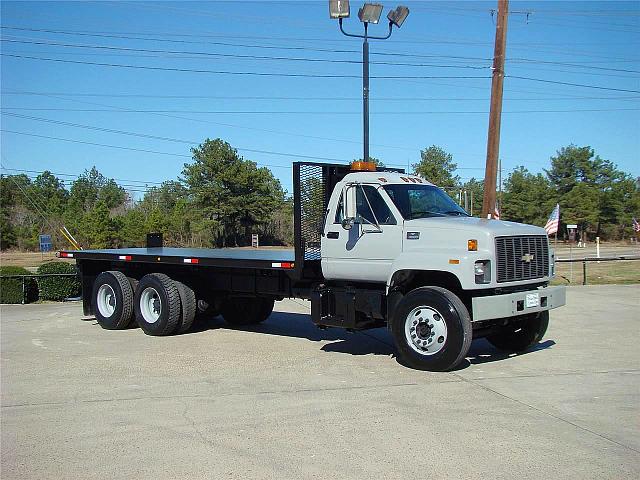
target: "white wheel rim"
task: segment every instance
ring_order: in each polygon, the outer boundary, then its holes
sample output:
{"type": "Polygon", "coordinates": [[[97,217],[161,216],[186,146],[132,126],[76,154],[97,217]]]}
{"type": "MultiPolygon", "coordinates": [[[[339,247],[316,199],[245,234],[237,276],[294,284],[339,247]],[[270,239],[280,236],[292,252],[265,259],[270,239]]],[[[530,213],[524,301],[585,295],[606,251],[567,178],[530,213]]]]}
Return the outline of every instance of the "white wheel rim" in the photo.
{"type": "Polygon", "coordinates": [[[420,354],[426,356],[435,354],[442,350],[447,341],[447,328],[445,320],[439,312],[431,307],[424,306],[420,306],[413,309],[407,316],[405,322],[405,334],[408,345],[415,351],[420,354]]]}
{"type": "Polygon", "coordinates": [[[97,294],[97,306],[100,314],[105,318],[111,317],[114,313],[116,308],[117,302],[115,293],[112,287],[108,284],[104,284],[99,287],[97,294]]]}
{"type": "Polygon", "coordinates": [[[139,305],[142,316],[145,322],[152,324],[158,321],[162,312],[162,302],[158,293],[155,289],[151,287],[145,288],[140,297],[139,305]]]}

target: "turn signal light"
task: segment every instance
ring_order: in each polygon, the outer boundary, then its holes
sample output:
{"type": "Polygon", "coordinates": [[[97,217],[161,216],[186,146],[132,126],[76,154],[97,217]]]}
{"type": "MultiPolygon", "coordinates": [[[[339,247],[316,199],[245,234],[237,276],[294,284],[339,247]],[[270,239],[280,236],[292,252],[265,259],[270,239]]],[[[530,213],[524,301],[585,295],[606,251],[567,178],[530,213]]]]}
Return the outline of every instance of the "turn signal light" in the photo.
{"type": "Polygon", "coordinates": [[[477,247],[478,247],[476,239],[469,239],[468,242],[468,251],[477,251],[477,247]]]}
{"type": "Polygon", "coordinates": [[[351,165],[351,170],[354,171],[376,171],[377,169],[376,164],[372,162],[358,161],[354,161],[351,165]]]}

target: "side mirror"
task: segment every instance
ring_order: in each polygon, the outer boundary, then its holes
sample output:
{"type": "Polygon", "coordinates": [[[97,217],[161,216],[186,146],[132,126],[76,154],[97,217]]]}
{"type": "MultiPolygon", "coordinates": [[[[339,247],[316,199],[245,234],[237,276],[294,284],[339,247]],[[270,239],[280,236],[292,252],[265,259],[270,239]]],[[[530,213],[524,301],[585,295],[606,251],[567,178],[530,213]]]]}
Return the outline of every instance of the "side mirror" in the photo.
{"type": "Polygon", "coordinates": [[[343,229],[348,230],[350,230],[353,226],[355,222],[355,218],[351,217],[347,218],[344,218],[341,223],[343,229]]]}

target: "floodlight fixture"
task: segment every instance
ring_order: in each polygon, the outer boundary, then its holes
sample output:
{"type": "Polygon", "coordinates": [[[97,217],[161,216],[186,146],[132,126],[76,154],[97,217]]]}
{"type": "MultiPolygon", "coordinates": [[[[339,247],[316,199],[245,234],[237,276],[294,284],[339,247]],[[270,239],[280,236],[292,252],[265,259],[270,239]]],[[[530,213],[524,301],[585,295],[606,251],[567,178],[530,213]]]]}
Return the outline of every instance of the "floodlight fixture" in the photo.
{"type": "Polygon", "coordinates": [[[329,4],[330,18],[334,19],[338,19],[347,18],[350,16],[350,9],[349,0],[329,0],[329,4]]]}
{"type": "Polygon", "coordinates": [[[378,24],[382,11],[383,7],[381,4],[365,3],[362,8],[359,9],[358,16],[361,22],[365,23],[378,24]]]}
{"type": "Polygon", "coordinates": [[[387,17],[390,22],[398,28],[400,28],[407,17],[409,13],[409,9],[404,6],[399,6],[395,10],[391,10],[388,14],[387,17]]]}

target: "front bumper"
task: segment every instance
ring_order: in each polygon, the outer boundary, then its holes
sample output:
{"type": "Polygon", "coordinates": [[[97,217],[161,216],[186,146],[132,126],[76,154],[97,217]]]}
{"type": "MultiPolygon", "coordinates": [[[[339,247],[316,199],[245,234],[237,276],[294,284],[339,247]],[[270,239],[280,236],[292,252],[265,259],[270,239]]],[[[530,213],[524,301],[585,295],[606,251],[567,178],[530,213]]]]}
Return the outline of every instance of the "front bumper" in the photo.
{"type": "Polygon", "coordinates": [[[543,287],[536,289],[508,294],[472,298],[472,317],[473,321],[478,321],[505,318],[548,310],[562,306],[566,304],[566,290],[564,286],[555,286],[551,287],[543,287]]]}

